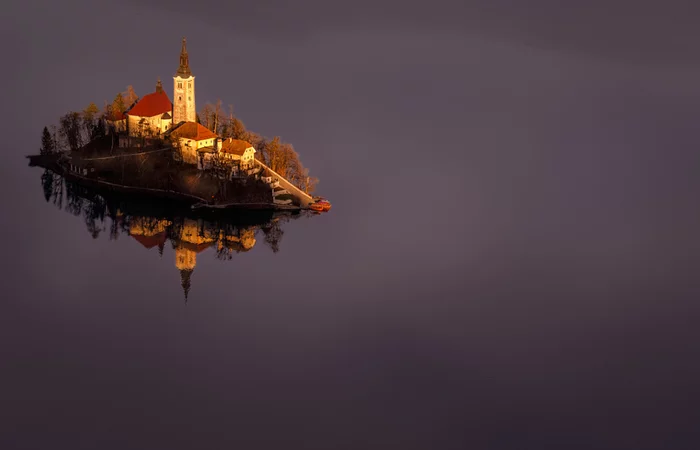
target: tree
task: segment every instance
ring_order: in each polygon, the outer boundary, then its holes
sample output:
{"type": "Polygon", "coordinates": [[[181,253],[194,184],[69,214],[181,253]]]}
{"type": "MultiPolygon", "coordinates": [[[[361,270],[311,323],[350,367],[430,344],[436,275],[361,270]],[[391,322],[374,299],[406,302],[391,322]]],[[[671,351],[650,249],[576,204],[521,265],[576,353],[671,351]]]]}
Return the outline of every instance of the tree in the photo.
{"type": "Polygon", "coordinates": [[[126,111],[125,99],[122,93],[118,93],[112,103],[110,111],[111,118],[114,119],[118,116],[126,111]]]}
{"type": "Polygon", "coordinates": [[[243,122],[236,117],[232,117],[229,123],[230,131],[232,139],[248,140],[251,138],[251,134],[247,131],[245,126],[243,122]]]}
{"type": "Polygon", "coordinates": [[[264,234],[264,240],[267,245],[269,245],[273,252],[273,253],[277,253],[279,250],[279,245],[284,233],[279,222],[280,221],[273,221],[266,226],[261,227],[264,234]]]}
{"type": "Polygon", "coordinates": [[[213,128],[211,128],[213,120],[212,121],[213,115],[213,111],[212,106],[208,103],[206,103],[203,108],[201,112],[201,116],[203,120],[202,125],[211,130],[213,128]]]}
{"type": "Polygon", "coordinates": [[[219,189],[219,194],[223,200],[227,197],[227,187],[231,178],[232,168],[232,162],[226,158],[222,152],[213,154],[210,160],[211,166],[211,172],[217,181],[219,189]]]}
{"type": "Polygon", "coordinates": [[[99,110],[97,106],[92,102],[83,110],[82,119],[84,128],[89,140],[95,139],[97,132],[96,124],[99,110]]]}
{"type": "Polygon", "coordinates": [[[103,118],[98,118],[94,127],[93,132],[93,139],[96,138],[101,138],[105,136],[106,134],[105,122],[103,118]]]}
{"type": "Polygon", "coordinates": [[[223,116],[222,102],[219,98],[214,106],[213,117],[213,126],[212,130],[219,135],[221,120],[223,116]]]}
{"type": "Polygon", "coordinates": [[[138,97],[133,88],[130,84],[127,88],[124,98],[124,100],[126,107],[127,108],[131,107],[138,99],[138,97]]]}
{"type": "Polygon", "coordinates": [[[59,134],[56,125],[51,125],[51,127],[50,131],[54,146],[54,150],[57,152],[60,152],[64,150],[64,148],[59,138],[59,134]]]}
{"type": "Polygon", "coordinates": [[[70,112],[60,118],[61,131],[60,131],[70,150],[74,151],[83,146],[83,137],[81,131],[81,117],[80,113],[74,112],[70,112]]]}
{"type": "Polygon", "coordinates": [[[44,172],[41,177],[44,196],[48,203],[54,193],[54,176],[52,172],[47,169],[44,172]]]}
{"type": "Polygon", "coordinates": [[[48,129],[48,127],[44,127],[42,134],[40,153],[42,155],[46,155],[51,154],[55,152],[55,145],[54,140],[51,134],[48,129]]]}

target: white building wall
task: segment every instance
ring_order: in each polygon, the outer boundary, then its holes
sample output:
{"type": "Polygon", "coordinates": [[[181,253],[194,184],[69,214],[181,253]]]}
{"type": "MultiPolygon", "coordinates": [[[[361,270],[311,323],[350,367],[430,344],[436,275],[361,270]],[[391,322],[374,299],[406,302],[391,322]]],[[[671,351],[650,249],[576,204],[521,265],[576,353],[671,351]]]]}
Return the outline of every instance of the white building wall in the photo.
{"type": "Polygon", "coordinates": [[[145,134],[148,135],[147,130],[150,130],[153,135],[157,135],[164,130],[162,122],[164,122],[162,119],[162,114],[158,114],[158,115],[150,117],[145,117],[132,115],[128,115],[128,119],[129,133],[132,136],[139,136],[140,124],[141,119],[145,119],[144,127],[143,129],[145,134]]]}
{"type": "Polygon", "coordinates": [[[192,122],[196,122],[195,93],[195,85],[194,76],[183,78],[179,76],[175,76],[174,79],[173,102],[173,123],[177,124],[182,121],[192,122]]]}

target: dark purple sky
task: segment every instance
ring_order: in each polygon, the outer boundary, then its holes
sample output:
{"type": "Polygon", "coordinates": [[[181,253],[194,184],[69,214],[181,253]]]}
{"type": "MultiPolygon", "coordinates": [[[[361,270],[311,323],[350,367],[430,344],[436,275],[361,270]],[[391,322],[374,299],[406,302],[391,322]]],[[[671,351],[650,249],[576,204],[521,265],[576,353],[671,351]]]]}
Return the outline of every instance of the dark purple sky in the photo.
{"type": "Polygon", "coordinates": [[[665,449],[698,448],[699,297],[700,87],[700,6],[694,2],[509,0],[477,1],[231,2],[198,1],[44,2],[29,0],[4,6],[0,22],[4,84],[1,230],[4,240],[2,312],[0,318],[0,448],[4,448],[283,448],[519,449],[526,448],[665,449]],[[204,255],[194,272],[190,303],[185,309],[171,251],[161,259],[129,240],[90,239],[81,220],[42,201],[38,169],[27,168],[23,155],[37,151],[41,128],[69,110],[109,100],[131,83],[140,96],[153,90],[159,76],[170,93],[182,35],[187,36],[199,107],[218,98],[231,105],[251,130],[291,142],[320,183],[318,192],[334,202],[331,214],[288,225],[278,255],[261,246],[224,264],[204,255]],[[305,287],[311,273],[320,277],[318,290],[305,287]]]}

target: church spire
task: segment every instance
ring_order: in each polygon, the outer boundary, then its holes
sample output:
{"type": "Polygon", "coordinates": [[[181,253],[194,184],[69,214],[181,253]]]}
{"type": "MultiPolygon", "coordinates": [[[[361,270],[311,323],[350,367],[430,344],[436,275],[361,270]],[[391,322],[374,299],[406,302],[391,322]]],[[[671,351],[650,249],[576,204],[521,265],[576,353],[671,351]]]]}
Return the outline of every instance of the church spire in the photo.
{"type": "Polygon", "coordinates": [[[187,78],[191,76],[191,73],[189,65],[189,59],[186,47],[186,39],[184,36],[182,40],[182,45],[180,57],[180,64],[178,70],[176,74],[184,78],[187,78]]]}
{"type": "Polygon", "coordinates": [[[156,92],[161,93],[159,92],[163,92],[162,84],[160,78],[158,78],[156,86],[156,92]]]}

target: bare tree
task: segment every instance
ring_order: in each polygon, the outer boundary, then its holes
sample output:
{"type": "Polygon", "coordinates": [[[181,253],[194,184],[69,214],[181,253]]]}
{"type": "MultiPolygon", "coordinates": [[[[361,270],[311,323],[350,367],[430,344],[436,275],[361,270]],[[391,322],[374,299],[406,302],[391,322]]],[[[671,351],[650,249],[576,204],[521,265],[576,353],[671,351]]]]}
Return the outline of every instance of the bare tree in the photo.
{"type": "Polygon", "coordinates": [[[99,111],[98,107],[92,102],[83,110],[82,119],[84,128],[87,136],[87,140],[91,140],[95,138],[97,134],[97,124],[96,122],[99,111]]]}
{"type": "Polygon", "coordinates": [[[213,115],[213,109],[211,104],[207,103],[206,103],[203,108],[201,112],[201,118],[203,121],[202,123],[206,128],[211,130],[212,121],[213,115]]]}
{"type": "Polygon", "coordinates": [[[60,118],[61,132],[62,137],[64,138],[70,150],[76,151],[83,146],[83,137],[81,131],[82,130],[80,113],[74,112],[69,112],[60,118]]]}
{"type": "Polygon", "coordinates": [[[213,126],[212,130],[219,135],[220,127],[220,121],[223,116],[222,102],[219,98],[215,105],[213,113],[213,126]]]}
{"type": "Polygon", "coordinates": [[[138,97],[133,88],[133,86],[129,85],[124,95],[124,97],[125,107],[128,108],[132,106],[138,99],[138,97]]]}

